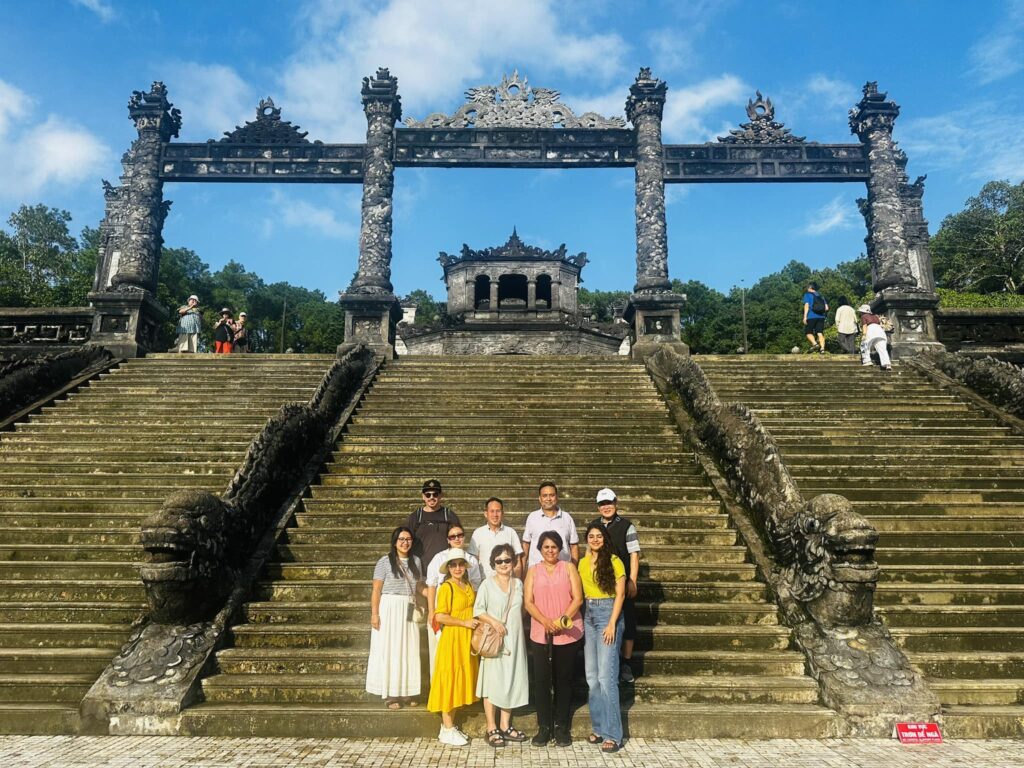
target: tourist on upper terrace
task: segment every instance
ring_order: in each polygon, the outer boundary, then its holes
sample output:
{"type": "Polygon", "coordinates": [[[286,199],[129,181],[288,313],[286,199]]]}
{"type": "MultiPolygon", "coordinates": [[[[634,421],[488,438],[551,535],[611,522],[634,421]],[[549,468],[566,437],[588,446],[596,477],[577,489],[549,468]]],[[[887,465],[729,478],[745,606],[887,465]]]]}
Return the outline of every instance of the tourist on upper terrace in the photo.
{"type": "Polygon", "coordinates": [[[199,307],[199,299],[197,295],[189,295],[186,305],[178,308],[179,317],[177,327],[177,337],[175,351],[182,353],[195,353],[198,349],[198,341],[203,319],[199,307]]]}
{"type": "Polygon", "coordinates": [[[586,676],[588,687],[588,704],[592,727],[588,743],[601,745],[601,751],[608,753],[616,752],[621,748],[623,733],[619,700],[619,652],[623,638],[624,622],[621,609],[625,596],[625,567],[622,560],[612,552],[604,522],[595,521],[588,525],[586,532],[588,553],[580,562],[579,573],[585,599],[584,642],[586,676]]]}
{"type": "MultiPolygon", "coordinates": [[[[440,567],[452,549],[464,550],[466,536],[463,527],[458,524],[454,524],[448,529],[447,542],[449,548],[440,552],[432,558],[427,567],[426,576],[428,615],[427,633],[428,639],[428,653],[430,676],[434,675],[436,651],[440,633],[434,614],[437,590],[442,583],[446,574],[440,567]]],[[[467,577],[474,590],[478,588],[484,577],[480,562],[475,555],[465,552],[467,564],[467,577]]]]}
{"type": "Polygon", "coordinates": [[[247,325],[247,312],[241,312],[233,327],[234,335],[233,344],[232,353],[247,353],[249,350],[249,342],[247,325]]]}
{"type": "Polygon", "coordinates": [[[545,746],[553,737],[557,746],[571,746],[571,710],[572,688],[576,655],[584,631],[580,611],[583,601],[583,590],[579,574],[573,562],[564,556],[563,538],[555,531],[545,531],[538,536],[536,545],[542,559],[528,569],[524,586],[524,606],[532,618],[529,636],[534,704],[537,712],[538,731],[532,740],[534,745],[545,746]]]}
{"type": "Polygon", "coordinates": [[[527,566],[530,567],[541,561],[541,555],[538,549],[541,534],[548,531],[557,531],[564,548],[560,556],[561,560],[571,560],[574,565],[579,561],[578,535],[573,518],[569,513],[561,509],[558,503],[558,492],[555,483],[546,480],[538,487],[540,508],[530,513],[526,520],[522,541],[527,553],[527,566]]]}
{"type": "Polygon", "coordinates": [[[504,515],[503,501],[495,496],[486,501],[485,516],[486,524],[475,530],[467,547],[468,552],[478,557],[485,577],[492,577],[495,572],[489,561],[491,552],[495,546],[504,544],[512,547],[515,557],[513,575],[519,578],[523,578],[523,548],[517,533],[512,527],[504,525],[503,519],[504,515]]]}
{"type": "Polygon", "coordinates": [[[802,299],[802,312],[804,332],[810,344],[810,352],[820,351],[821,355],[825,353],[825,341],[824,336],[825,320],[829,307],[823,296],[819,292],[818,283],[810,282],[802,299]]]}
{"type": "Polygon", "coordinates": [[[454,710],[478,700],[476,693],[478,658],[470,652],[472,632],[480,621],[474,617],[475,592],[468,579],[466,553],[460,549],[451,549],[446,553],[439,570],[446,576],[437,594],[436,619],[443,629],[437,650],[437,670],[432,679],[428,701],[428,710],[441,713],[442,724],[438,739],[443,743],[455,746],[468,745],[468,738],[454,723],[454,710]]]}
{"type": "Polygon", "coordinates": [[[407,527],[401,526],[392,531],[390,552],[378,560],[374,570],[371,599],[371,636],[366,678],[366,691],[384,699],[389,709],[398,709],[403,705],[416,706],[415,697],[421,693],[421,677],[419,627],[415,620],[425,615],[425,606],[419,604],[425,595],[421,562],[411,552],[414,541],[413,532],[407,527]]]}
{"type": "Polygon", "coordinates": [[[230,354],[232,351],[234,335],[234,323],[231,309],[224,307],[220,313],[220,319],[214,324],[215,353],[220,354],[230,354]]]}
{"type": "Polygon", "coordinates": [[[505,542],[492,548],[487,561],[492,573],[481,585],[476,597],[474,614],[480,621],[490,624],[502,638],[502,650],[498,656],[480,658],[476,695],[482,699],[486,722],[488,744],[493,747],[502,747],[508,742],[521,742],[526,740],[526,734],[511,726],[511,710],[527,705],[529,697],[529,681],[522,614],[523,608],[523,583],[514,575],[514,569],[520,560],[514,548],[505,542]]]}
{"type": "Polygon", "coordinates": [[[862,329],[861,353],[862,365],[867,366],[872,365],[871,355],[873,351],[877,353],[881,367],[884,371],[891,371],[892,367],[888,351],[888,336],[882,327],[880,317],[873,313],[869,305],[865,304],[858,307],[862,329]]]}
{"type": "Polygon", "coordinates": [[[835,315],[835,321],[839,344],[845,353],[855,354],[857,350],[856,339],[858,328],[857,316],[847,297],[841,296],[838,300],[839,305],[835,315]]]}
{"type": "Polygon", "coordinates": [[[597,492],[596,500],[600,516],[590,524],[600,524],[604,527],[611,550],[626,565],[625,597],[622,609],[624,624],[621,653],[619,665],[619,682],[634,683],[634,675],[630,664],[636,635],[636,608],[635,604],[641,547],[635,526],[626,518],[618,514],[618,501],[613,489],[604,488],[597,492]]]}

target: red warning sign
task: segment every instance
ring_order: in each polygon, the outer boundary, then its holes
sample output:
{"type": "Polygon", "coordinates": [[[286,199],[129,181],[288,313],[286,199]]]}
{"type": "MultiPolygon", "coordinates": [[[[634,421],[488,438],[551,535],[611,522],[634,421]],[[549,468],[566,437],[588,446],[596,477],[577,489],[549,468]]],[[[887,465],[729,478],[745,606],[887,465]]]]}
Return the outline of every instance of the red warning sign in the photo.
{"type": "Polygon", "coordinates": [[[930,722],[923,722],[919,723],[896,723],[896,730],[899,741],[904,744],[913,744],[942,743],[942,737],[938,724],[930,722]]]}

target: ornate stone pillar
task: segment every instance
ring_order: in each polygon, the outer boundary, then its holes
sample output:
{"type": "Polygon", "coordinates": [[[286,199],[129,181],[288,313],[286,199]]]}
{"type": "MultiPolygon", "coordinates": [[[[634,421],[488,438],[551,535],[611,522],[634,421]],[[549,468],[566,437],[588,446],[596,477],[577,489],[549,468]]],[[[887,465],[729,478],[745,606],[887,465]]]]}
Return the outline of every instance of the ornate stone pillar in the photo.
{"type": "Polygon", "coordinates": [[[850,127],[867,148],[869,175],[867,199],[857,200],[869,232],[865,240],[876,294],[872,306],[875,311],[888,316],[895,329],[891,338],[894,356],[902,357],[941,347],[937,340],[934,312],[938,304],[927,247],[920,248],[920,225],[924,223],[924,237],[926,243],[927,229],[920,203],[923,181],[918,192],[910,188],[905,171],[906,157],[893,140],[892,133],[899,106],[878,90],[876,82],[868,82],[864,87],[862,100],[850,113],[850,127]],[[913,253],[908,242],[908,230],[919,248],[913,253]],[[907,217],[919,219],[912,225],[907,217]]]}
{"type": "Polygon", "coordinates": [[[553,311],[560,311],[563,305],[561,293],[562,289],[562,284],[559,276],[557,280],[553,275],[551,286],[551,298],[550,309],[553,311]]]}
{"type": "Polygon", "coordinates": [[[528,279],[527,284],[527,309],[532,311],[536,309],[536,279],[528,279]]]}
{"type": "Polygon", "coordinates": [[[643,68],[631,88],[625,111],[636,132],[635,199],[637,254],[635,293],[670,291],[667,262],[667,232],[665,215],[664,168],[661,122],[667,87],[665,82],[652,78],[648,68],[643,68]]]}
{"type": "Polygon", "coordinates": [[[167,88],[159,81],[153,83],[149,92],[135,91],[128,104],[129,113],[139,135],[122,159],[123,173],[120,186],[115,187],[105,182],[106,214],[101,227],[101,250],[93,292],[89,297],[95,309],[92,343],[100,344],[123,356],[135,356],[155,347],[159,322],[166,316],[166,311],[156,303],[154,296],[158,280],[163,226],[171,202],[163,200],[160,168],[162,145],[178,135],[181,123],[180,112],[167,100],[167,88]]]}
{"type": "Polygon", "coordinates": [[[636,196],[637,278],[625,318],[633,325],[634,342],[631,353],[638,358],[654,353],[660,344],[669,343],[688,352],[680,339],[680,309],[684,297],[672,293],[668,270],[667,236],[664,182],[664,157],[661,132],[661,123],[667,88],[666,83],[652,77],[649,68],[642,68],[630,90],[626,105],[626,115],[636,130],[636,161],[635,172],[636,196]]]}
{"type": "Polygon", "coordinates": [[[497,311],[499,307],[499,278],[490,277],[489,292],[489,311],[497,311]]]}
{"type": "Polygon", "coordinates": [[[401,317],[401,310],[390,280],[391,269],[394,173],[394,125],[401,117],[401,105],[397,90],[397,79],[381,67],[374,76],[363,78],[361,96],[367,123],[367,135],[363,167],[364,174],[358,269],[355,278],[340,300],[346,311],[345,344],[364,342],[392,357],[397,319],[401,317]]]}

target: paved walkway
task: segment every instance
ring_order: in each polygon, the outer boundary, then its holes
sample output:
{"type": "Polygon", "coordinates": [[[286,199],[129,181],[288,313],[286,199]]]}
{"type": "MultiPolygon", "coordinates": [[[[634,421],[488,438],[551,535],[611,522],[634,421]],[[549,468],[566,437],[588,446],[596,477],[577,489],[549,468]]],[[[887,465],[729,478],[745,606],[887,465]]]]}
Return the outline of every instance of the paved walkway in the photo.
{"type": "Polygon", "coordinates": [[[319,768],[342,766],[369,768],[436,766],[447,768],[589,768],[596,765],[623,768],[766,768],[773,765],[788,768],[844,768],[848,766],[879,766],[883,768],[1017,768],[1024,766],[1024,740],[956,741],[938,745],[903,746],[890,740],[784,740],[747,742],[719,740],[675,742],[634,738],[618,755],[604,755],[592,746],[579,742],[569,749],[517,745],[494,751],[478,738],[465,748],[444,747],[434,740],[250,739],[159,737],[52,737],[0,736],[0,767],[15,768],[34,766],[136,768],[194,766],[209,768],[319,768]]]}

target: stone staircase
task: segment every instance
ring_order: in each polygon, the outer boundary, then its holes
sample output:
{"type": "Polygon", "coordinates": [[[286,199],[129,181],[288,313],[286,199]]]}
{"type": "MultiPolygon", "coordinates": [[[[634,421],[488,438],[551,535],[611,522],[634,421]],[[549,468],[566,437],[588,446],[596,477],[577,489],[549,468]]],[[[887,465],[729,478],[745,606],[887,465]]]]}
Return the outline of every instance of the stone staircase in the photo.
{"type": "Polygon", "coordinates": [[[1024,736],[1024,437],[1015,435],[978,408],[940,387],[914,369],[897,364],[890,375],[851,358],[794,356],[695,357],[723,400],[744,403],[753,409],[776,438],[785,459],[806,498],[828,491],[845,495],[880,531],[877,559],[884,568],[875,601],[895,637],[943,703],[946,734],[959,737],[1024,736]]]}
{"type": "Polygon", "coordinates": [[[187,487],[222,492],[265,420],[287,401],[308,400],[333,360],[334,356],[256,355],[156,355],[126,363],[0,436],[0,733],[68,733],[76,731],[78,706],[85,693],[127,638],[130,623],[144,611],[145,595],[134,564],[142,557],[138,542],[140,521],[172,491],[187,487]]]}
{"type": "MultiPolygon", "coordinates": [[[[835,714],[817,705],[817,686],[804,672],[804,656],[792,649],[790,631],[782,626],[713,491],[682,442],[643,367],[618,358],[472,357],[454,359],[409,357],[385,366],[279,547],[246,611],[246,622],[233,628],[233,645],[216,654],[217,673],[203,681],[203,702],[182,713],[181,732],[194,735],[381,736],[435,736],[440,720],[421,708],[390,711],[363,690],[369,637],[369,597],[373,564],[387,549],[391,531],[418,505],[420,484],[437,476],[446,488],[446,499],[470,532],[483,523],[484,500],[493,494],[506,499],[506,521],[521,530],[527,513],[537,506],[537,482],[550,478],[559,484],[562,503],[581,529],[596,516],[595,491],[608,484],[619,493],[623,512],[637,523],[643,547],[639,604],[640,630],[633,667],[641,673],[635,685],[622,688],[628,729],[635,737],[820,737],[834,732],[835,714]]],[[[484,728],[479,706],[468,708],[467,732],[479,736],[484,728]]],[[[578,736],[590,731],[584,704],[573,720],[578,736]]],[[[532,713],[516,719],[526,731],[535,729],[532,713]]]]}

